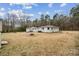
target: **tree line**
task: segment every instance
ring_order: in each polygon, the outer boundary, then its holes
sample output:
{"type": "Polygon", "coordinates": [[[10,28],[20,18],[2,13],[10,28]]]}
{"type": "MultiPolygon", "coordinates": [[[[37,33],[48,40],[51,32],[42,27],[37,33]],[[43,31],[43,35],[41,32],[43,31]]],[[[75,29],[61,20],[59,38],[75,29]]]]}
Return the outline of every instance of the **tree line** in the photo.
{"type": "Polygon", "coordinates": [[[24,16],[19,15],[19,19],[17,19],[16,15],[11,14],[7,14],[7,17],[5,19],[0,19],[1,20],[2,20],[2,27],[3,31],[1,32],[13,32],[20,31],[24,31],[27,29],[25,28],[32,27],[37,27],[41,26],[48,25],[58,26],[60,29],[61,30],[79,30],[79,5],[78,5],[74,7],[70,10],[70,12],[69,16],[63,14],[59,14],[57,13],[51,18],[50,19],[50,15],[46,14],[47,15],[42,14],[41,13],[40,18],[36,18],[36,19],[32,21],[30,16],[22,15],[24,16]],[[21,25],[19,26],[21,27],[16,27],[15,24],[20,24],[18,25],[17,26],[21,25]]]}

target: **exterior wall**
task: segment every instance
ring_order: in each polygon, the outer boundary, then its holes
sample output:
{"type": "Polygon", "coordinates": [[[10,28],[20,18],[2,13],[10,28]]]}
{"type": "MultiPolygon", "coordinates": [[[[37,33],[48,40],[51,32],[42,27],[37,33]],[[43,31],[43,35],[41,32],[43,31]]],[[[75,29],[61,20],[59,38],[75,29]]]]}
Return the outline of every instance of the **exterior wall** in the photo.
{"type": "Polygon", "coordinates": [[[31,31],[35,32],[38,32],[38,29],[36,28],[31,31]]]}
{"type": "Polygon", "coordinates": [[[44,27],[44,30],[41,31],[46,32],[52,32],[51,28],[49,26],[49,30],[47,27],[44,27]]]}
{"type": "Polygon", "coordinates": [[[28,28],[26,28],[26,32],[29,32],[31,30],[28,28]]]}
{"type": "Polygon", "coordinates": [[[45,27],[43,31],[44,32],[58,32],[59,30],[59,28],[53,28],[53,30],[50,26],[49,29],[49,31],[47,27],[45,27]]]}
{"type": "Polygon", "coordinates": [[[34,27],[30,28],[26,28],[26,32],[38,32],[38,28],[34,27]]]}
{"type": "Polygon", "coordinates": [[[28,28],[27,27],[26,32],[39,32],[37,31],[46,32],[58,32],[59,30],[59,28],[57,27],[49,27],[49,30],[48,27],[42,27],[36,28],[38,27],[31,27],[33,28],[28,28]]]}
{"type": "Polygon", "coordinates": [[[59,28],[55,28],[54,27],[53,32],[59,32],[59,28]]]}

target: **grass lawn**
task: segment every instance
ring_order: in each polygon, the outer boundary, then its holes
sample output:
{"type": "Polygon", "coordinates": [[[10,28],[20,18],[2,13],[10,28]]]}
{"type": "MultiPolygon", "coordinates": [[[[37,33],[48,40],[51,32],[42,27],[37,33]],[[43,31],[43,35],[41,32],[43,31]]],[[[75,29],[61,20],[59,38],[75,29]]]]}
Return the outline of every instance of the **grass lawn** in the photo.
{"type": "Polygon", "coordinates": [[[55,55],[59,56],[64,55],[68,56],[67,55],[71,56],[69,55],[79,55],[78,51],[79,43],[79,31],[63,31],[59,33],[34,33],[34,36],[30,36],[29,34],[31,33],[22,32],[10,33],[3,33],[2,36],[3,40],[7,40],[9,42],[8,45],[1,46],[3,47],[0,49],[0,55],[9,55],[16,56],[14,55],[19,56],[26,56],[24,55],[32,56],[30,55],[35,56],[41,56],[39,55],[45,56],[43,55],[47,56],[45,55],[49,56],[48,55],[52,56],[53,55],[54,56],[55,55]]]}

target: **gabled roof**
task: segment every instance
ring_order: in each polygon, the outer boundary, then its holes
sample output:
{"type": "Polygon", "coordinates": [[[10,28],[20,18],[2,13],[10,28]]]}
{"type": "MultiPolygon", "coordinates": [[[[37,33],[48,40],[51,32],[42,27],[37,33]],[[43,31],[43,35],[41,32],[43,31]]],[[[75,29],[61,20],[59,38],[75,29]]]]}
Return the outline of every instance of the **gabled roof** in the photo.
{"type": "Polygon", "coordinates": [[[32,29],[34,28],[38,28],[49,27],[59,28],[59,27],[51,25],[47,25],[45,26],[34,27],[28,27],[32,29]]]}

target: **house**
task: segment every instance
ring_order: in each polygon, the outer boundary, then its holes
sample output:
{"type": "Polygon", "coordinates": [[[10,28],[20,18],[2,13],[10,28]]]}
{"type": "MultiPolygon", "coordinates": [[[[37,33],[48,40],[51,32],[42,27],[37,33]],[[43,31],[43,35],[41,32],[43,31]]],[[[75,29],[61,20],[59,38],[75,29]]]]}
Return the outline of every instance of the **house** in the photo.
{"type": "Polygon", "coordinates": [[[26,28],[26,32],[59,32],[59,27],[55,26],[47,25],[46,26],[34,27],[26,28]]]}

